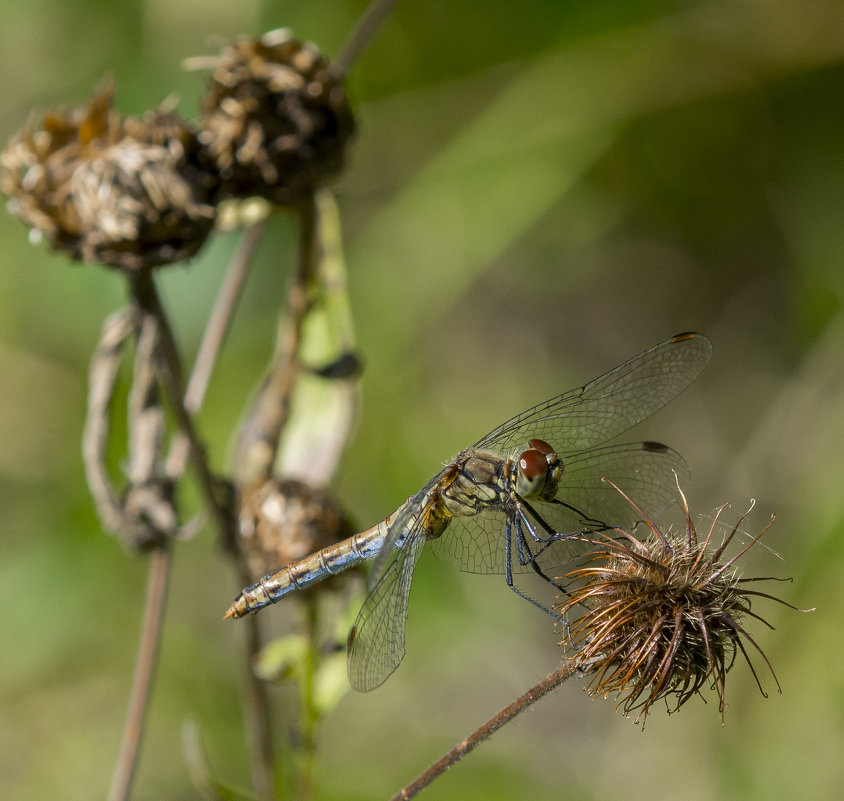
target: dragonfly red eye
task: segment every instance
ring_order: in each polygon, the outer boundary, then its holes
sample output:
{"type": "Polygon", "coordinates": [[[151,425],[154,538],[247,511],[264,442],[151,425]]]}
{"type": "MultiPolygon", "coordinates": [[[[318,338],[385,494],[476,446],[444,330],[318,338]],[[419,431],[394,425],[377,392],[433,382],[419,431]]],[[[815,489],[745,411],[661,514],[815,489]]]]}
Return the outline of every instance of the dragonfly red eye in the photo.
{"type": "Polygon", "coordinates": [[[554,452],[554,448],[548,443],[540,439],[530,439],[528,445],[529,443],[530,448],[540,452],[541,454],[546,455],[554,452]]]}
{"type": "Polygon", "coordinates": [[[531,482],[546,475],[548,466],[544,455],[537,449],[533,449],[522,452],[519,461],[519,469],[524,478],[531,482]]]}

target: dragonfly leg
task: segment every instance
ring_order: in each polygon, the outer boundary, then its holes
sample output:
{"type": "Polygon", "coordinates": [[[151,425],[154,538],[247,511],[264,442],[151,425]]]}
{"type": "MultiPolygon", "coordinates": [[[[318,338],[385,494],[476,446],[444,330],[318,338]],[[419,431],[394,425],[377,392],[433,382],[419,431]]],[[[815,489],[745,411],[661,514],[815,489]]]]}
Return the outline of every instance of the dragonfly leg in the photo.
{"type": "MultiPolygon", "coordinates": [[[[556,621],[566,625],[564,620],[542,604],[515,586],[512,569],[513,547],[512,541],[513,533],[513,527],[510,515],[507,515],[505,521],[505,579],[509,588],[518,595],[549,615],[556,621]]],[[[517,549],[521,555],[523,546],[527,550],[527,543],[521,531],[521,527],[518,521],[520,517],[516,516],[516,525],[517,549]]],[[[555,586],[553,582],[542,574],[538,567],[534,566],[535,570],[547,581],[555,586]]],[[[520,564],[525,564],[520,557],[516,557],[520,559],[520,564]]],[[[532,558],[529,563],[534,564],[532,558]]]]}
{"type": "MultiPolygon", "coordinates": [[[[554,579],[544,573],[536,561],[551,544],[565,538],[554,533],[554,538],[542,538],[538,537],[530,521],[521,509],[517,509],[515,519],[517,531],[518,557],[519,565],[528,565],[542,578],[557,589],[566,592],[554,579]],[[523,528],[527,529],[534,541],[543,546],[534,554],[531,550],[530,545],[524,534],[523,528]]],[[[537,520],[541,522],[542,526],[546,527],[547,523],[534,513],[537,520]]]]}
{"type": "Polygon", "coordinates": [[[575,507],[555,497],[550,503],[561,506],[577,514],[580,518],[587,532],[599,532],[612,530],[614,527],[601,520],[591,517],[575,507]]]}

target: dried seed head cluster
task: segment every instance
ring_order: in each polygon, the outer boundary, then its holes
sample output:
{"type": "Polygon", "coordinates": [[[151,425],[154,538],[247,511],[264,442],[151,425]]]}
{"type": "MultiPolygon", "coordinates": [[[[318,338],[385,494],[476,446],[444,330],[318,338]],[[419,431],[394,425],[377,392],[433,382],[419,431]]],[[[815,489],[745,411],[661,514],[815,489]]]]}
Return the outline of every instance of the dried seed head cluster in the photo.
{"type": "Polygon", "coordinates": [[[31,123],[10,141],[2,156],[0,188],[9,198],[9,209],[31,227],[35,240],[44,237],[54,249],[66,252],[74,258],[131,271],[183,260],[196,253],[213,227],[216,212],[209,200],[214,180],[205,165],[196,135],[187,123],[162,107],[139,118],[123,117],[112,108],[113,87],[107,84],[93,95],[86,107],[45,113],[39,128],[31,123]]]}
{"type": "Polygon", "coordinates": [[[336,501],[326,493],[295,480],[274,478],[269,480],[248,485],[241,491],[238,506],[238,531],[241,545],[248,558],[251,571],[256,578],[263,576],[282,565],[288,564],[354,534],[350,523],[336,501]]]}
{"type": "Polygon", "coordinates": [[[585,565],[566,574],[567,594],[560,606],[561,615],[572,621],[563,646],[576,649],[572,657],[591,680],[586,690],[593,695],[616,695],[619,709],[626,715],[637,711],[636,722],[645,717],[654,703],[663,698],[673,712],[709,684],[716,689],[723,723],[726,676],[739,652],[750,667],[761,693],[765,695],[744,644],[749,643],[763,658],[776,681],[775,674],[763,652],[741,625],[742,618],[753,617],[769,625],[751,610],[752,596],[781,601],[773,596],[749,589],[747,584],[764,579],[742,578],[735,566],[736,561],[762,537],[771,524],[734,556],[724,561],[724,553],[744,520],[744,515],[720,545],[711,542],[723,507],[719,510],[705,538],[700,542],[683,496],[685,531],[662,531],[642,512],[650,535],[641,540],[621,530],[615,538],[605,535],[589,538],[598,548],[585,556],[585,565]]]}
{"type": "Polygon", "coordinates": [[[293,203],[306,196],[343,166],[346,145],[354,131],[354,123],[341,77],[332,72],[328,63],[314,46],[297,41],[287,30],[275,30],[256,40],[241,38],[223,48],[220,57],[201,57],[187,60],[185,64],[189,69],[210,68],[213,72],[203,103],[201,140],[216,164],[224,195],[241,198],[259,195],[277,204],[293,203]]]}
{"type": "Polygon", "coordinates": [[[33,241],[47,240],[51,247],[77,259],[101,263],[130,272],[188,259],[197,253],[215,224],[218,203],[221,199],[260,197],[277,204],[293,204],[305,198],[343,167],[346,146],[355,130],[341,75],[332,70],[314,46],[297,41],[285,30],[269,32],[258,40],[240,39],[224,47],[220,56],[188,60],[188,66],[214,70],[204,101],[201,125],[195,128],[163,106],[139,118],[123,117],[112,108],[114,89],[110,84],[94,93],[86,107],[46,112],[38,126],[32,122],[10,141],[0,157],[0,190],[9,197],[9,210],[30,226],[33,241]]]}

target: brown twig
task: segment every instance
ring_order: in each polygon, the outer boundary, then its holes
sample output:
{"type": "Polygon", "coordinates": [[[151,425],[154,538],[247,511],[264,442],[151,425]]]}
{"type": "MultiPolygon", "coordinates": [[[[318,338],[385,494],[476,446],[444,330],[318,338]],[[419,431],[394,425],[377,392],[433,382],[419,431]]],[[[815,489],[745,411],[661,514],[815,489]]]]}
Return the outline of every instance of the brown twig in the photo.
{"type": "Polygon", "coordinates": [[[300,204],[299,256],[296,273],[288,293],[288,313],[280,328],[274,362],[255,399],[252,410],[241,428],[236,452],[234,473],[237,484],[241,486],[256,480],[266,480],[271,476],[282,432],[288,420],[292,394],[299,371],[299,351],[302,339],[302,328],[308,309],[308,288],[314,269],[317,248],[316,235],[317,225],[315,201],[312,197],[300,204]]]}
{"type": "MultiPolygon", "coordinates": [[[[316,214],[313,198],[300,206],[299,262],[288,296],[288,313],[280,329],[275,358],[270,372],[258,393],[251,412],[241,429],[236,452],[234,474],[237,486],[242,486],[252,480],[271,476],[282,432],[289,416],[291,398],[299,370],[299,349],[301,344],[303,323],[308,310],[308,285],[312,277],[316,255],[316,214]]],[[[246,726],[249,733],[253,790],[259,799],[273,799],[273,737],[266,684],[254,674],[253,665],[262,646],[262,640],[257,618],[246,620],[247,627],[245,647],[247,667],[246,710],[246,726]]],[[[242,587],[254,581],[242,552],[235,546],[231,551],[242,587]]]]}
{"type": "MultiPolygon", "coordinates": [[[[187,454],[193,463],[207,512],[215,523],[224,543],[233,541],[229,518],[218,502],[216,484],[193,426],[182,392],[181,366],[175,342],[150,273],[144,272],[134,275],[131,284],[131,311],[109,319],[92,366],[91,396],[84,448],[90,483],[102,513],[109,510],[109,499],[116,501],[105,473],[104,459],[109,403],[123,346],[130,331],[134,331],[138,342],[135,379],[130,404],[130,494],[135,491],[145,492],[157,468],[157,448],[163,434],[163,417],[158,406],[156,377],[161,382],[187,446],[187,454]]],[[[125,801],[129,796],[138,758],[146,711],[150,697],[166,602],[166,593],[172,553],[167,538],[156,540],[150,555],[149,582],[136,670],[130,690],[130,703],[108,801],[125,801]]],[[[230,312],[222,313],[224,320],[213,351],[204,358],[189,404],[196,409],[200,405],[230,312]]],[[[134,520],[123,505],[116,504],[120,514],[109,517],[121,530],[134,520]]],[[[151,523],[162,522],[175,532],[175,517],[154,514],[151,523]]]]}
{"type": "MultiPolygon", "coordinates": [[[[266,220],[261,220],[247,229],[227,273],[209,319],[185,394],[185,407],[190,413],[200,409],[215,364],[245,282],[247,274],[266,226],[266,220]]],[[[252,666],[254,656],[260,649],[261,640],[257,618],[247,622],[246,665],[247,687],[246,726],[250,739],[252,789],[257,799],[271,801],[274,797],[273,739],[269,711],[269,700],[265,685],[254,673],[252,666]]],[[[168,475],[180,475],[188,456],[190,443],[187,435],[181,435],[173,444],[168,462],[168,475]]],[[[251,583],[252,578],[241,552],[236,548],[228,548],[235,561],[240,586],[251,583]]]]}
{"type": "Polygon", "coordinates": [[[499,712],[483,725],[459,743],[435,763],[393,797],[392,801],[406,801],[416,795],[436,778],[503,726],[538,700],[553,690],[577,672],[577,668],[572,661],[566,661],[563,665],[499,712]]]}
{"type": "Polygon", "coordinates": [[[332,70],[339,75],[347,75],[351,68],[374,36],[380,26],[392,10],[398,0],[373,0],[360,18],[350,34],[347,38],[338,55],[332,62],[332,70]]]}
{"type": "MultiPolygon", "coordinates": [[[[188,412],[195,413],[202,405],[212,372],[227,333],[253,259],[266,226],[265,219],[254,224],[245,231],[239,247],[229,267],[209,318],[184,396],[184,406],[188,412]]],[[[189,455],[190,443],[186,435],[180,433],[173,442],[167,464],[167,474],[175,479],[182,474],[189,455]]]]}
{"type": "Polygon", "coordinates": [[[144,614],[126,721],[107,801],[123,801],[129,797],[142,735],[150,690],[154,682],[169,580],[171,560],[169,543],[163,542],[151,551],[144,614]]]}
{"type": "MultiPolygon", "coordinates": [[[[273,730],[271,721],[269,700],[266,685],[254,672],[254,662],[262,646],[262,641],[258,619],[254,616],[247,622],[246,629],[245,662],[247,682],[246,693],[247,702],[244,709],[246,728],[249,739],[249,751],[251,762],[251,785],[256,798],[260,801],[274,801],[276,797],[274,791],[274,765],[273,730]]],[[[252,580],[243,556],[238,552],[238,574],[243,587],[252,580]]]]}
{"type": "Polygon", "coordinates": [[[122,309],[109,316],[104,323],[100,339],[92,358],[89,373],[88,403],[82,441],[83,461],[87,483],[103,526],[117,536],[127,547],[131,547],[134,540],[133,532],[128,527],[122,504],[113,487],[106,469],[106,456],[109,428],[109,407],[113,397],[119,368],[125,344],[134,331],[133,322],[126,309],[122,309]]]}
{"type": "Polygon", "coordinates": [[[185,406],[181,362],[175,340],[151,275],[148,270],[132,275],[131,297],[135,313],[140,321],[147,315],[151,316],[156,324],[158,336],[158,375],[179,428],[187,438],[190,445],[189,454],[205,509],[223,542],[229,543],[234,539],[230,518],[220,503],[218,495],[218,483],[209,466],[203,445],[196,431],[190,414],[185,406]]]}

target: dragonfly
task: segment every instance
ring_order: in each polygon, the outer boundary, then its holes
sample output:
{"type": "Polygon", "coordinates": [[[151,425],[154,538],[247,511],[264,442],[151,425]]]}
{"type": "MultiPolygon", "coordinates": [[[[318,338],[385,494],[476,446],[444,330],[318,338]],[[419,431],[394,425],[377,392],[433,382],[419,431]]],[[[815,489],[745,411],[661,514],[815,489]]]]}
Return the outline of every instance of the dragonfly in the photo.
{"type": "Polygon", "coordinates": [[[368,559],[374,560],[368,583],[369,591],[348,637],[348,675],[352,688],[363,693],[380,686],[398,666],[405,654],[405,631],[412,576],[425,545],[430,543],[436,556],[455,561],[463,571],[503,575],[511,590],[557,619],[555,612],[524,588],[523,575],[533,573],[560,591],[556,570],[583,550],[584,533],[636,527],[638,513],[604,478],[610,479],[653,515],[665,510],[675,499],[676,482],[687,483],[690,471],[680,453],[658,442],[606,444],[674,399],[696,379],[711,359],[711,342],[703,334],[687,332],[666,339],[582,386],[549,399],[513,417],[464,450],[396,510],[374,527],[283,567],[241,591],[224,617],[240,618],[368,559]]]}

